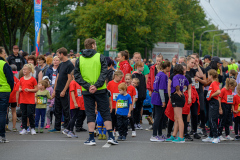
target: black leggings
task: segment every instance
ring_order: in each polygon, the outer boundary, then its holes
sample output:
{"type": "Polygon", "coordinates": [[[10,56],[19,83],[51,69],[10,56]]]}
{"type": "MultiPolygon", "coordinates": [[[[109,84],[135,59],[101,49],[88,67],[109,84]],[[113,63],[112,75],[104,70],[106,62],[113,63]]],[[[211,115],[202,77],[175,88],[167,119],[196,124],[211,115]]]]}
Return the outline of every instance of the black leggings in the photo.
{"type": "Polygon", "coordinates": [[[139,124],[140,123],[141,111],[143,107],[143,103],[144,99],[138,99],[136,103],[136,106],[134,110],[134,120],[136,124],[139,124]]]}
{"type": "Polygon", "coordinates": [[[73,116],[72,117],[69,123],[68,124],[67,129],[71,131],[73,131],[73,130],[76,120],[80,114],[79,115],[80,111],[78,107],[77,109],[72,109],[71,111],[73,116]]]}
{"type": "Polygon", "coordinates": [[[198,105],[197,101],[194,103],[193,103],[190,109],[191,109],[191,122],[192,130],[194,133],[197,132],[198,117],[198,105]]]}
{"type": "MultiPolygon", "coordinates": [[[[206,98],[208,91],[209,90],[204,90],[204,98],[205,96],[204,100],[205,104],[204,102],[205,106],[206,113],[205,116],[206,114],[205,118],[205,122],[204,127],[205,125],[209,120],[209,102],[206,98]]],[[[209,125],[209,127],[210,127],[210,126],[209,125]]]]}
{"type": "Polygon", "coordinates": [[[130,124],[133,132],[134,131],[135,131],[134,123],[133,112],[132,110],[131,112],[131,117],[129,117],[130,124]]]}
{"type": "Polygon", "coordinates": [[[240,117],[238,116],[234,118],[235,126],[234,124],[235,135],[238,135],[239,127],[240,121],[240,117]]]}
{"type": "Polygon", "coordinates": [[[154,118],[153,131],[153,136],[158,136],[156,135],[161,136],[162,134],[162,130],[163,122],[165,107],[160,106],[158,105],[154,105],[154,110],[155,114],[154,118]]]}
{"type": "Polygon", "coordinates": [[[222,135],[223,127],[225,127],[225,132],[227,137],[230,133],[229,128],[230,122],[231,124],[232,114],[231,110],[232,105],[230,104],[221,103],[222,111],[223,109],[223,114],[221,115],[219,115],[219,120],[220,118],[218,129],[218,136],[221,136],[222,135]]]}
{"type": "Polygon", "coordinates": [[[115,128],[115,131],[118,131],[117,124],[117,117],[115,111],[115,109],[112,109],[111,117],[112,121],[112,129],[114,130],[115,128]]]}

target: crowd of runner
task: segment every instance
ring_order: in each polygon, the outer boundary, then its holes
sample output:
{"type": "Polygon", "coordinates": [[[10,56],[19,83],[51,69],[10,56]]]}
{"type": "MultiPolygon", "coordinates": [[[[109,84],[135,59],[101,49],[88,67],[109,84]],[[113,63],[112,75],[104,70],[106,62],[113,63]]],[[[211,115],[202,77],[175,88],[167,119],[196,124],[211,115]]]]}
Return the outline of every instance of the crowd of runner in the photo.
{"type": "Polygon", "coordinates": [[[19,50],[18,46],[13,46],[13,54],[7,56],[4,48],[0,46],[0,141],[4,143],[9,142],[5,137],[5,132],[19,132],[19,135],[43,133],[45,128],[51,133],[61,133],[71,138],[79,138],[75,132],[88,131],[82,127],[87,117],[89,136],[84,145],[96,145],[95,137],[98,136],[98,140],[106,140],[111,144],[118,144],[118,141],[125,141],[130,134],[133,138],[137,136],[136,130],[143,130],[141,125],[143,114],[145,114],[150,126],[145,130],[152,130],[150,142],[167,142],[182,143],[196,139],[200,139],[204,142],[218,143],[227,140],[239,140],[240,106],[240,80],[239,67],[232,58],[230,62],[206,55],[201,60],[198,54],[194,53],[187,57],[172,58],[172,60],[165,59],[161,54],[157,55],[155,64],[152,60],[142,59],[141,53],[135,52],[131,60],[128,51],[120,51],[115,59],[111,57],[106,57],[98,53],[95,40],[89,38],[84,41],[85,49],[75,55],[72,49],[69,54],[66,48],[60,48],[54,53],[47,53],[36,57],[34,51],[30,54],[19,50]],[[9,111],[11,111],[12,129],[8,128],[9,120],[9,111]],[[21,121],[21,126],[16,126],[17,121],[21,121]],[[230,132],[234,133],[235,137],[230,137],[230,132]],[[148,113],[144,112],[147,103],[148,113]],[[163,134],[165,128],[168,133],[163,134]]]}

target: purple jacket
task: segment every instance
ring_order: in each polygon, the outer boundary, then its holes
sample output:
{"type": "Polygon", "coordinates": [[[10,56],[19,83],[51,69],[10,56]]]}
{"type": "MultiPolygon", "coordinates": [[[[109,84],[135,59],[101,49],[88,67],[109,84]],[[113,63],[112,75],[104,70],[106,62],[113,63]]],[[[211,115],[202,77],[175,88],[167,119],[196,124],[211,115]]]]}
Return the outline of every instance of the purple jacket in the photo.
{"type": "MultiPolygon", "coordinates": [[[[49,87],[45,89],[48,90],[51,96],[52,96],[53,90],[53,88],[52,87],[49,87]]],[[[52,106],[54,105],[54,99],[50,100],[49,98],[48,101],[48,102],[52,103],[49,105],[52,106]]]]}

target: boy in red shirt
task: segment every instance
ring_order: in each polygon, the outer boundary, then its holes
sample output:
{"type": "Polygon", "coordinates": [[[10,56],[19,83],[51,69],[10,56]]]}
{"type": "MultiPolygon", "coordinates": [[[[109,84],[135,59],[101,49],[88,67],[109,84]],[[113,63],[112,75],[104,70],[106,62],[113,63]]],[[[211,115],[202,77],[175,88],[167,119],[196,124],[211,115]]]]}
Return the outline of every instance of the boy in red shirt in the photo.
{"type": "Polygon", "coordinates": [[[234,124],[235,136],[235,140],[240,140],[240,136],[238,134],[239,127],[240,121],[240,84],[238,84],[237,87],[237,93],[233,98],[232,111],[233,111],[235,126],[234,124]]]}
{"type": "Polygon", "coordinates": [[[218,99],[219,95],[221,92],[219,88],[218,75],[216,70],[212,69],[208,71],[208,79],[212,81],[212,82],[209,88],[208,92],[207,97],[206,97],[209,102],[209,116],[210,130],[210,134],[208,138],[201,140],[204,142],[209,142],[216,143],[220,142],[219,138],[218,137],[217,129],[219,112],[219,104],[218,99]]]}
{"type": "Polygon", "coordinates": [[[73,80],[71,82],[69,86],[70,104],[70,109],[73,115],[67,127],[62,133],[66,135],[70,138],[78,138],[78,137],[73,131],[74,126],[76,122],[76,120],[79,115],[81,116],[81,111],[79,110],[85,110],[84,105],[84,103],[82,93],[82,88],[75,80],[74,75],[74,71],[72,71],[71,74],[73,80]]]}

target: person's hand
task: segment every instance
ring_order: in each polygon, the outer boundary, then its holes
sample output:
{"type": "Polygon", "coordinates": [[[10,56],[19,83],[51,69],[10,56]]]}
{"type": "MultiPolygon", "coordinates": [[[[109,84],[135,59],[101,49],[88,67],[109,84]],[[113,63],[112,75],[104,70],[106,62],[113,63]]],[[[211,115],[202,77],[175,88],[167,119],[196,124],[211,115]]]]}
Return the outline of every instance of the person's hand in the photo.
{"type": "Polygon", "coordinates": [[[76,103],[74,104],[75,108],[78,108],[78,104],[76,103]]]}
{"type": "Polygon", "coordinates": [[[131,117],[131,113],[128,113],[128,117],[131,117]]]}
{"type": "Polygon", "coordinates": [[[199,79],[196,75],[195,78],[194,76],[195,82],[200,80],[200,77],[199,79]]]}
{"type": "Polygon", "coordinates": [[[238,114],[240,112],[236,110],[232,111],[236,114],[238,114]]]}
{"type": "Polygon", "coordinates": [[[95,112],[96,116],[98,113],[98,111],[96,109],[95,112]]]}
{"type": "Polygon", "coordinates": [[[180,97],[182,94],[183,93],[179,90],[180,91],[177,91],[173,94],[178,94],[180,97]]]}
{"type": "Polygon", "coordinates": [[[152,91],[149,91],[149,95],[151,98],[152,92],[152,91]]]}
{"type": "Polygon", "coordinates": [[[53,91],[51,98],[53,98],[51,99],[55,98],[55,91],[53,91]]]}
{"type": "Polygon", "coordinates": [[[20,86],[19,88],[19,92],[21,92],[22,91],[22,87],[20,86]]]}
{"type": "Polygon", "coordinates": [[[110,109],[110,113],[112,113],[112,109],[110,109]]]}
{"type": "Polygon", "coordinates": [[[191,104],[192,102],[192,100],[189,96],[188,98],[188,104],[191,104]]]}
{"type": "Polygon", "coordinates": [[[54,107],[50,105],[49,107],[51,108],[54,107]]]}
{"type": "Polygon", "coordinates": [[[25,92],[29,92],[29,89],[27,88],[26,87],[25,92]]]}
{"type": "Polygon", "coordinates": [[[223,110],[221,109],[219,109],[219,114],[222,115],[223,114],[223,110]]]}
{"type": "Polygon", "coordinates": [[[60,97],[64,97],[66,92],[64,91],[63,90],[60,94],[60,97]]]}
{"type": "Polygon", "coordinates": [[[97,90],[96,86],[92,85],[91,85],[89,89],[89,92],[93,94],[97,91],[97,90]]]}
{"type": "Polygon", "coordinates": [[[20,105],[17,101],[17,107],[21,106],[20,105]]]}
{"type": "Polygon", "coordinates": [[[166,103],[164,101],[162,104],[163,109],[166,105],[166,103]]]}

